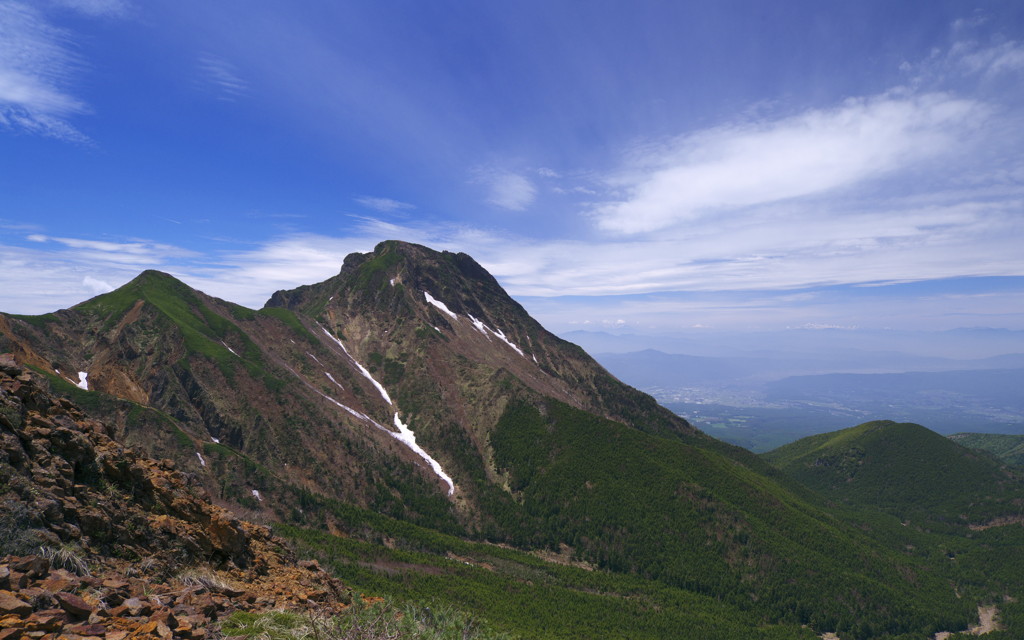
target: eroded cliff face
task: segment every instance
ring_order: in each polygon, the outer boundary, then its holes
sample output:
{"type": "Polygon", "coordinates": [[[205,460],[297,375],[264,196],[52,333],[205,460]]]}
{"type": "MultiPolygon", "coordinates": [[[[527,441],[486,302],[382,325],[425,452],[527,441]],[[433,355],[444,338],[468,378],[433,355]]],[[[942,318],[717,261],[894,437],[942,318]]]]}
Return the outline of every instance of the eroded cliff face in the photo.
{"type": "Polygon", "coordinates": [[[39,377],[18,365],[10,354],[0,355],[0,557],[0,638],[99,636],[122,638],[131,633],[141,636],[203,638],[208,625],[232,610],[306,606],[311,601],[336,609],[347,597],[341,585],[309,563],[299,567],[291,553],[266,528],[242,521],[212,503],[200,484],[169,460],[153,460],[112,440],[109,426],[88,416],[73,403],[50,393],[39,377]]]}

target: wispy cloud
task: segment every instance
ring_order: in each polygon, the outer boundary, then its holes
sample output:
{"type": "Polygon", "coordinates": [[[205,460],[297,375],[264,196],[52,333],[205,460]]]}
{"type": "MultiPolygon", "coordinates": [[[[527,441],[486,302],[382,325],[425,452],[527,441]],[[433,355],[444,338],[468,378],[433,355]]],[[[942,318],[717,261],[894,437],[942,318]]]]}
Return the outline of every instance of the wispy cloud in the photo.
{"type": "Polygon", "coordinates": [[[479,171],[475,181],[482,183],[487,189],[486,202],[508,210],[517,211],[523,211],[532,204],[536,197],[537,191],[533,183],[525,177],[517,173],[497,170],[479,171]]]}
{"type": "Polygon", "coordinates": [[[220,100],[233,101],[248,92],[249,84],[239,76],[235,66],[222,58],[207,54],[200,57],[198,64],[201,80],[204,86],[214,91],[220,100]]]}
{"type": "Polygon", "coordinates": [[[408,203],[395,200],[388,198],[364,196],[356,199],[356,202],[370,209],[384,213],[390,213],[394,212],[414,209],[415,205],[408,203]]]}
{"type": "Polygon", "coordinates": [[[84,142],[88,139],[69,122],[70,117],[88,111],[87,105],[72,94],[72,77],[82,67],[82,63],[73,52],[69,33],[52,25],[40,11],[33,6],[9,0],[2,0],[0,4],[0,126],[19,131],[42,135],[68,141],[84,142]]]}
{"type": "Polygon", "coordinates": [[[596,206],[592,213],[600,229],[608,232],[634,234],[665,229],[711,215],[719,215],[790,199],[818,195],[850,188],[909,166],[953,152],[959,139],[986,119],[990,109],[984,104],[942,93],[907,95],[897,91],[871,98],[851,99],[831,110],[812,110],[780,120],[726,125],[690,134],[664,145],[636,150],[630,168],[609,180],[610,186],[624,195],[619,199],[596,206]]]}
{"type": "Polygon", "coordinates": [[[71,252],[70,256],[77,261],[101,264],[115,264],[145,268],[165,263],[170,259],[198,257],[196,252],[171,245],[146,241],[119,242],[63,237],[53,237],[41,234],[27,235],[27,240],[38,243],[56,243],[62,245],[71,252]]]}
{"type": "Polygon", "coordinates": [[[970,42],[959,43],[950,53],[950,59],[957,61],[970,73],[982,74],[986,77],[991,78],[1002,74],[1024,70],[1024,46],[1014,40],[990,47],[980,47],[970,42]]]}
{"type": "Polygon", "coordinates": [[[66,7],[91,16],[100,17],[120,17],[127,14],[131,6],[130,0],[51,0],[55,4],[66,7]]]}

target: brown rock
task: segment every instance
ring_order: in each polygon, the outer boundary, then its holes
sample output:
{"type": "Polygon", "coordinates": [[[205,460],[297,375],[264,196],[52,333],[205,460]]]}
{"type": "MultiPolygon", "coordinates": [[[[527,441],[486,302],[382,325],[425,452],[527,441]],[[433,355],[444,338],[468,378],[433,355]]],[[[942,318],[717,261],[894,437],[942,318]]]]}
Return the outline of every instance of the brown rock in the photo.
{"type": "Polygon", "coordinates": [[[6,590],[10,590],[10,569],[5,565],[0,565],[0,589],[6,590]]]}
{"type": "Polygon", "coordinates": [[[87,618],[92,611],[94,607],[92,606],[82,598],[76,595],[66,592],[54,593],[54,598],[59,606],[71,615],[80,618],[87,618]]]}
{"type": "Polygon", "coordinates": [[[107,632],[107,628],[105,625],[95,624],[80,624],[78,625],[72,625],[65,627],[64,631],[68,633],[84,636],[105,636],[107,632]]]}
{"type": "Polygon", "coordinates": [[[136,617],[141,616],[149,616],[153,611],[152,607],[148,601],[144,601],[138,598],[131,598],[124,601],[119,609],[122,607],[132,616],[136,617]]]}
{"type": "Polygon", "coordinates": [[[246,594],[245,590],[239,589],[225,585],[225,586],[217,588],[215,589],[219,593],[230,598],[237,598],[242,596],[246,594]]]}
{"type": "Polygon", "coordinates": [[[15,594],[5,590],[0,590],[0,616],[11,614],[22,616],[29,616],[32,612],[32,606],[18,598],[15,594]]]}
{"type": "Polygon", "coordinates": [[[162,608],[151,615],[150,619],[161,623],[172,629],[179,625],[175,616],[171,610],[167,608],[162,608]]]}
{"type": "Polygon", "coordinates": [[[62,577],[50,577],[39,584],[40,588],[41,588],[52,593],[63,592],[67,592],[71,591],[81,583],[76,580],[72,580],[62,577]]]}
{"type": "Polygon", "coordinates": [[[31,581],[30,577],[23,573],[11,570],[9,574],[9,589],[13,590],[26,588],[31,581]]]}
{"type": "Polygon", "coordinates": [[[44,577],[48,574],[50,566],[50,561],[46,558],[38,556],[27,556],[12,567],[14,571],[28,574],[33,578],[40,578],[44,577]]]}
{"type": "Polygon", "coordinates": [[[5,628],[0,627],[0,640],[18,640],[21,636],[23,630],[12,627],[5,628]]]}
{"type": "Polygon", "coordinates": [[[132,633],[130,637],[137,637],[155,634],[159,623],[155,621],[148,621],[135,629],[132,633]]]}
{"type": "Polygon", "coordinates": [[[59,629],[68,622],[68,616],[62,609],[49,609],[36,612],[30,615],[25,621],[25,628],[33,630],[55,631],[59,629]]]}
{"type": "Polygon", "coordinates": [[[129,634],[129,632],[122,630],[115,630],[109,631],[105,634],[105,640],[124,640],[129,634]]]}
{"type": "Polygon", "coordinates": [[[107,589],[122,591],[129,589],[130,583],[126,581],[112,578],[113,579],[106,579],[101,582],[102,586],[107,589]]]}

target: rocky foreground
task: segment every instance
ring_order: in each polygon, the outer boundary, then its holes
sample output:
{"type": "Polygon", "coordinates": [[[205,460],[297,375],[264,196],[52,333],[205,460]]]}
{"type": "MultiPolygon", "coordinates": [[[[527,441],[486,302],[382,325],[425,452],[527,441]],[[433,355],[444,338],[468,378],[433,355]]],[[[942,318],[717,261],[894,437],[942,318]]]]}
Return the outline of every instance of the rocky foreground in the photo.
{"type": "Polygon", "coordinates": [[[218,638],[217,622],[236,610],[255,611],[275,609],[337,611],[352,597],[345,588],[311,562],[299,562],[268,529],[242,521],[212,503],[200,484],[169,461],[151,460],[115,442],[107,425],[89,418],[69,400],[52,395],[37,375],[20,367],[10,356],[0,355],[0,556],[0,633],[0,640],[41,639],[218,638]]]}

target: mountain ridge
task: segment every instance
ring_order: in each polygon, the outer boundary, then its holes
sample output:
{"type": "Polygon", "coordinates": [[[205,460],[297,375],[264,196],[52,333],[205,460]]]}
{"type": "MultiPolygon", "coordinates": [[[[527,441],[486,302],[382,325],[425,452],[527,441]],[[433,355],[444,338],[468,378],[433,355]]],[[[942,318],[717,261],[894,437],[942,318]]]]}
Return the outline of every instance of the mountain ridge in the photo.
{"type": "Polygon", "coordinates": [[[112,420],[119,437],[171,457],[198,477],[218,499],[257,516],[345,531],[343,503],[467,538],[537,548],[567,546],[573,555],[608,570],[637,575],[725,601],[761,619],[849,631],[866,638],[876,629],[915,629],[931,620],[956,629],[969,613],[946,582],[911,556],[886,549],[818,507],[815,499],[751,453],[706,436],[644,394],[616,380],[581,349],[547,332],[470,257],[388,240],[369,253],[349,255],[337,275],[321,283],[275,293],[262,310],[252,310],[197,292],[168,275],[148,271],[127,286],[65,310],[29,319],[0,315],[0,349],[16,352],[60,388],[112,420]]]}

